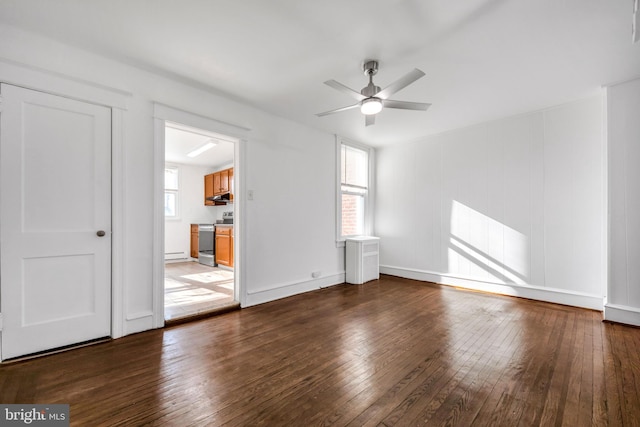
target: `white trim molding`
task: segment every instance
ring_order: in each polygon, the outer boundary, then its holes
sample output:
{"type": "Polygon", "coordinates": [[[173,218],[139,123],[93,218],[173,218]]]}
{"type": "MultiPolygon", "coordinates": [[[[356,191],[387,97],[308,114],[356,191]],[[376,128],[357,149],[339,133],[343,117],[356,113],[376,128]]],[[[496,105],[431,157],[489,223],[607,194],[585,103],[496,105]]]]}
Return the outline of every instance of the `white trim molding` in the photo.
{"type": "Polygon", "coordinates": [[[603,297],[584,293],[575,292],[554,288],[550,288],[528,285],[506,284],[488,282],[428,271],[383,265],[380,265],[380,273],[394,276],[452,286],[473,290],[548,302],[590,309],[599,311],[603,311],[603,297]]]}
{"type": "Polygon", "coordinates": [[[212,131],[237,138],[241,139],[246,138],[251,129],[240,125],[226,122],[212,118],[196,113],[168,106],[161,103],[154,103],[154,118],[181,124],[212,131]]]}
{"type": "Polygon", "coordinates": [[[346,240],[343,236],[341,223],[342,219],[342,185],[341,181],[342,145],[345,145],[366,152],[368,160],[368,176],[367,191],[364,199],[365,203],[365,212],[363,234],[369,236],[373,233],[376,188],[375,187],[375,179],[376,151],[374,147],[335,135],[335,148],[336,180],[335,184],[336,192],[336,247],[346,247],[346,240]]]}
{"type": "Polygon", "coordinates": [[[630,325],[636,326],[640,327],[640,309],[633,307],[606,303],[604,307],[604,320],[614,322],[630,325]]]}
{"type": "Polygon", "coordinates": [[[118,338],[124,336],[124,311],[125,303],[124,274],[125,256],[126,247],[124,243],[125,229],[125,193],[126,189],[124,169],[124,110],[112,107],[112,226],[112,311],[112,323],[111,330],[112,338],[118,338]]]}
{"type": "Polygon", "coordinates": [[[153,211],[153,222],[152,271],[152,284],[153,328],[160,328],[164,326],[164,223],[164,179],[165,157],[165,120],[154,117],[154,151],[153,192],[154,196],[153,211]]]}
{"type": "Polygon", "coordinates": [[[234,199],[234,241],[238,243],[234,245],[234,273],[235,279],[234,296],[244,308],[246,298],[244,282],[245,238],[245,225],[243,220],[244,204],[244,172],[245,156],[244,152],[250,129],[195,113],[172,107],[159,103],[154,103],[154,200],[153,241],[153,327],[159,328],[164,326],[164,185],[165,150],[164,132],[166,122],[171,122],[231,137],[234,144],[234,186],[235,194],[239,196],[234,199]]]}
{"type": "Polygon", "coordinates": [[[241,306],[247,307],[264,303],[311,291],[345,283],[345,273],[339,273],[315,279],[275,285],[265,289],[255,290],[247,293],[245,303],[241,306]]]}
{"type": "Polygon", "coordinates": [[[100,105],[127,110],[129,99],[133,97],[132,93],[59,73],[0,57],[0,80],[5,83],[64,97],[100,105]]]}
{"type": "Polygon", "coordinates": [[[126,323],[124,327],[124,334],[128,335],[149,330],[154,328],[154,317],[152,311],[142,311],[144,312],[134,313],[128,316],[127,315],[126,323]]]}

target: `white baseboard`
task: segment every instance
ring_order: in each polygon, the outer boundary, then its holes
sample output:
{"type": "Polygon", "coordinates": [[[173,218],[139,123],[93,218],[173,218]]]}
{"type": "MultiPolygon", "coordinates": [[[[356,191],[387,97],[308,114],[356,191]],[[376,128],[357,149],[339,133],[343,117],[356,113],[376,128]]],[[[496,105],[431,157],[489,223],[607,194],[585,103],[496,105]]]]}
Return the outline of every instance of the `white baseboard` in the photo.
{"type": "Polygon", "coordinates": [[[176,261],[185,261],[189,259],[191,257],[188,257],[186,253],[182,252],[176,252],[172,253],[165,253],[165,254],[164,258],[165,262],[176,261]]]}
{"type": "Polygon", "coordinates": [[[246,298],[242,306],[244,308],[268,302],[306,292],[340,284],[345,283],[345,273],[338,273],[336,274],[306,281],[296,282],[281,285],[267,289],[251,291],[246,293],[246,298]]]}
{"type": "Polygon", "coordinates": [[[127,316],[124,325],[124,335],[127,335],[144,331],[154,329],[154,325],[153,321],[154,319],[152,311],[142,311],[144,312],[135,313],[127,316]]]}
{"type": "Polygon", "coordinates": [[[603,297],[582,293],[575,292],[554,288],[545,288],[529,285],[503,284],[481,281],[426,271],[399,267],[380,265],[380,273],[406,278],[437,283],[475,290],[536,300],[603,311],[603,297]]]}
{"type": "Polygon", "coordinates": [[[604,309],[604,320],[636,326],[640,326],[640,309],[638,308],[620,305],[606,303],[604,309]]]}
{"type": "Polygon", "coordinates": [[[167,259],[165,257],[164,264],[169,264],[187,262],[198,262],[198,258],[187,257],[187,258],[167,259]]]}

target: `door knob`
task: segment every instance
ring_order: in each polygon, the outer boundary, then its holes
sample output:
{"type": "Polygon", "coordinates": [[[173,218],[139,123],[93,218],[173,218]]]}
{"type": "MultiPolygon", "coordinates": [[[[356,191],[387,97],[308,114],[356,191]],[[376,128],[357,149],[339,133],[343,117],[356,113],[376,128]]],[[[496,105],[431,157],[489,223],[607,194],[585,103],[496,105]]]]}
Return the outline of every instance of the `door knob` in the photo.
{"type": "Polygon", "coordinates": [[[96,234],[98,237],[102,237],[105,236],[106,233],[104,232],[106,231],[100,230],[99,231],[98,230],[96,234]]]}

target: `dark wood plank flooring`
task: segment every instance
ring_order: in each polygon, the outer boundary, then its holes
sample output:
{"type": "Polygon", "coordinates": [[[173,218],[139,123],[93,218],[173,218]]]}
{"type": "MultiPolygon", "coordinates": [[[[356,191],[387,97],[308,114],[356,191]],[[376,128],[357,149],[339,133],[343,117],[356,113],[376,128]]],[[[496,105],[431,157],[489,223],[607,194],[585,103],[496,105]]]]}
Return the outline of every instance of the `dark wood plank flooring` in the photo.
{"type": "Polygon", "coordinates": [[[72,425],[253,426],[408,426],[419,425],[470,426],[587,426],[591,425],[636,426],[640,424],[640,329],[602,322],[599,312],[507,297],[465,291],[383,275],[382,279],[362,285],[341,285],[183,325],[148,332],[37,359],[0,366],[0,403],[70,403],[72,425]]]}

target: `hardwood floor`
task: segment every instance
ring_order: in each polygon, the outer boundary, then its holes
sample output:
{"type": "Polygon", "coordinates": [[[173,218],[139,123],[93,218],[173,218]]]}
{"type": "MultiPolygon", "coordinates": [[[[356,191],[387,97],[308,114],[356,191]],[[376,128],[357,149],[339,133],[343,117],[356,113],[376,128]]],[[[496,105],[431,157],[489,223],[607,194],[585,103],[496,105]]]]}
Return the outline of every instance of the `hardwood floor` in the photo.
{"type": "Polygon", "coordinates": [[[600,312],[460,290],[382,275],[381,280],[361,285],[340,285],[166,329],[150,331],[101,344],[0,367],[0,403],[71,403],[71,425],[254,426],[372,426],[455,425],[459,426],[640,425],[640,329],[602,322],[600,312]]]}

